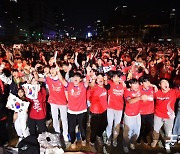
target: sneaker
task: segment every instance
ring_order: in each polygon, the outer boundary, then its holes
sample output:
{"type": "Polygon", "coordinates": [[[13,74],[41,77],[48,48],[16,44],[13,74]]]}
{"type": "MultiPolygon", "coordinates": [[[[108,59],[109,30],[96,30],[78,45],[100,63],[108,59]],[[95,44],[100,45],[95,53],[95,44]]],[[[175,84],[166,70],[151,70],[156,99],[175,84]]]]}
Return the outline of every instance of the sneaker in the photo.
{"type": "Polygon", "coordinates": [[[135,145],[131,143],[130,144],[130,148],[133,150],[135,150],[135,145]]]}
{"type": "Polygon", "coordinates": [[[71,149],[76,149],[76,143],[72,143],[74,144],[71,144],[71,147],[70,145],[71,149]]]}
{"type": "Polygon", "coordinates": [[[1,146],[4,147],[8,147],[9,143],[8,145],[8,142],[3,143],[1,146]]]}
{"type": "Polygon", "coordinates": [[[170,147],[174,147],[175,146],[175,142],[171,142],[170,145],[170,147]]]}
{"type": "Polygon", "coordinates": [[[158,143],[158,140],[153,140],[152,144],[151,142],[151,147],[155,148],[157,143],[158,143]]]}
{"type": "Polygon", "coordinates": [[[178,135],[178,139],[177,140],[179,141],[177,141],[179,145],[180,141],[180,135],[178,135]]]}
{"type": "Polygon", "coordinates": [[[86,146],[86,140],[85,140],[81,142],[82,146],[86,146]]]}
{"type": "Polygon", "coordinates": [[[100,146],[104,145],[103,144],[102,138],[98,136],[97,137],[97,141],[100,146]]]}
{"type": "Polygon", "coordinates": [[[90,141],[90,150],[91,152],[96,153],[97,151],[93,142],[92,144],[90,141]]]}
{"type": "Polygon", "coordinates": [[[106,142],[106,145],[109,146],[111,145],[111,138],[108,138],[106,142]]]}
{"type": "Polygon", "coordinates": [[[113,146],[116,147],[117,147],[117,139],[113,140],[113,146]]]}
{"type": "Polygon", "coordinates": [[[129,150],[127,146],[123,146],[123,150],[125,153],[129,153],[129,150]]]}
{"type": "Polygon", "coordinates": [[[67,150],[71,145],[71,142],[67,141],[65,141],[65,146],[67,150]]]}
{"type": "Polygon", "coordinates": [[[47,119],[46,124],[47,129],[52,122],[52,119],[48,120],[47,119]]]}
{"type": "Polygon", "coordinates": [[[170,144],[169,143],[165,143],[165,148],[167,153],[171,153],[170,144]]]}
{"type": "Polygon", "coordinates": [[[17,154],[15,153],[18,152],[18,148],[10,147],[6,147],[6,151],[12,153],[13,151],[13,154],[17,154]]]}

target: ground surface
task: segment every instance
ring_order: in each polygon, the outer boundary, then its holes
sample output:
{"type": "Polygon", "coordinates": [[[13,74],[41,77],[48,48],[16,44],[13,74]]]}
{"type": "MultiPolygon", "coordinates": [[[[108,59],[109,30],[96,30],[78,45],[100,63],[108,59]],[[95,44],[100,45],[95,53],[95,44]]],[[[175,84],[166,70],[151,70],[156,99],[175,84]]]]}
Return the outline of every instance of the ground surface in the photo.
{"type": "MultiPolygon", "coordinates": [[[[142,143],[140,145],[136,145],[136,149],[134,150],[130,150],[129,154],[165,154],[166,152],[163,146],[163,144],[161,141],[157,144],[156,148],[152,148],[150,145],[146,145],[142,143]]],[[[103,145],[105,146],[99,146],[97,142],[95,145],[97,150],[97,153],[114,154],[123,154],[122,139],[122,130],[121,128],[120,134],[118,138],[118,145],[117,147],[109,146],[103,145]]],[[[84,148],[81,144],[81,141],[77,141],[77,146],[74,150],[70,147],[64,150],[67,152],[74,153],[78,152],[87,153],[92,153],[91,150],[89,143],[89,128],[88,130],[87,140],[87,144],[84,148]]],[[[12,131],[10,135],[10,139],[9,146],[11,147],[15,147],[16,143],[17,143],[18,139],[16,135],[16,134],[12,128],[12,131]]],[[[180,154],[180,144],[175,144],[175,146],[171,148],[171,153],[174,154],[180,154]]],[[[52,130],[52,124],[50,124],[49,129],[50,133],[52,130]]],[[[150,143],[150,138],[149,141],[150,143]]]]}

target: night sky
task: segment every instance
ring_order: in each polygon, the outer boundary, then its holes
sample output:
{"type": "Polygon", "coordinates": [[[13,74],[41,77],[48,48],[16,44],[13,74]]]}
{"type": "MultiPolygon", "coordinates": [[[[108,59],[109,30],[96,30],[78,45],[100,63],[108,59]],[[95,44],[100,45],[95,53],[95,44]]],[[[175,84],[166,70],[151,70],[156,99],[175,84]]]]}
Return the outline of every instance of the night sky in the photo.
{"type": "Polygon", "coordinates": [[[179,4],[178,6],[178,0],[56,0],[52,1],[48,0],[47,0],[50,6],[51,5],[53,9],[60,10],[65,14],[65,18],[67,23],[73,26],[78,27],[84,27],[90,25],[99,19],[104,21],[108,20],[108,19],[118,5],[119,6],[126,5],[136,12],[144,14],[143,13],[143,11],[149,11],[150,13],[159,9],[163,10],[169,8],[176,8],[180,6],[179,4]]]}

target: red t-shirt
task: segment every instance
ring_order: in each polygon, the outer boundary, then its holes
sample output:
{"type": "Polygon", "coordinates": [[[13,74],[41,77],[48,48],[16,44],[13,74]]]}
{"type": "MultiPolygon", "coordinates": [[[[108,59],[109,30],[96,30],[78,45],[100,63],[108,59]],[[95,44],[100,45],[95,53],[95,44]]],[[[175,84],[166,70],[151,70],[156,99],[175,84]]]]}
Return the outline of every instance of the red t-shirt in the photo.
{"type": "Polygon", "coordinates": [[[164,93],[160,90],[158,90],[155,94],[155,115],[162,118],[166,118],[168,119],[174,116],[174,107],[176,100],[176,99],[180,97],[180,91],[175,89],[171,89],[166,93],[164,93]]]}
{"type": "Polygon", "coordinates": [[[74,86],[74,83],[70,82],[69,84],[68,82],[68,85],[66,89],[68,94],[68,109],[72,111],[82,111],[86,109],[87,109],[86,96],[86,87],[85,87],[83,82],[81,82],[80,81],[79,86],[74,86]]]}
{"type": "Polygon", "coordinates": [[[40,119],[44,119],[46,116],[46,92],[45,88],[41,88],[41,89],[38,93],[38,98],[37,100],[33,100],[27,99],[30,103],[29,112],[29,116],[30,118],[39,120],[40,119]]]}
{"type": "Polygon", "coordinates": [[[170,79],[171,78],[171,74],[173,70],[173,67],[170,66],[169,68],[163,68],[165,67],[161,68],[161,69],[160,73],[159,78],[165,78],[170,79]]]}
{"type": "Polygon", "coordinates": [[[122,84],[118,84],[116,85],[113,81],[110,85],[110,88],[108,92],[108,107],[113,109],[116,110],[123,110],[124,100],[123,101],[124,87],[123,88],[122,84]]]}
{"type": "Polygon", "coordinates": [[[131,99],[141,96],[141,92],[140,89],[136,92],[137,91],[133,91],[129,89],[126,89],[124,93],[125,102],[126,102],[125,110],[125,114],[129,116],[135,116],[139,114],[140,112],[140,101],[136,101],[138,102],[131,104],[127,101],[130,99],[131,99]]]}
{"type": "Polygon", "coordinates": [[[141,88],[141,94],[143,95],[147,95],[149,97],[147,101],[140,101],[140,114],[143,115],[150,114],[154,113],[154,90],[151,86],[148,90],[141,88]]]}
{"type": "Polygon", "coordinates": [[[46,83],[48,86],[49,91],[49,95],[48,102],[53,104],[62,105],[66,105],[67,103],[67,101],[65,96],[64,87],[62,83],[61,83],[59,79],[55,80],[51,79],[50,77],[46,77],[46,83]]]}
{"type": "Polygon", "coordinates": [[[90,99],[91,103],[90,110],[91,112],[96,114],[100,114],[106,111],[107,109],[107,91],[104,87],[100,87],[97,85],[94,86],[94,87],[90,89],[90,99]]]}

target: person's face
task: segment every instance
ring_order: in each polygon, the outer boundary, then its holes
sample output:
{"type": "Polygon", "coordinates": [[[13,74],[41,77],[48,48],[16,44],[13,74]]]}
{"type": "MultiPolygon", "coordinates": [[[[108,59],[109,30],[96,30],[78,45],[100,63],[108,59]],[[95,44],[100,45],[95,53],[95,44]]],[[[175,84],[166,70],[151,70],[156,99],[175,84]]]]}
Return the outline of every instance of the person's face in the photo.
{"type": "Polygon", "coordinates": [[[154,62],[152,61],[149,63],[150,67],[154,67],[154,62]]]}
{"type": "Polygon", "coordinates": [[[71,58],[70,61],[70,63],[74,63],[74,58],[71,58]]]}
{"type": "Polygon", "coordinates": [[[68,66],[67,65],[63,65],[62,67],[65,72],[67,72],[68,68],[68,66]]]}
{"type": "Polygon", "coordinates": [[[137,60],[137,62],[141,62],[140,63],[143,61],[141,57],[140,56],[137,60]]]}
{"type": "Polygon", "coordinates": [[[54,60],[55,59],[51,58],[48,63],[49,63],[50,66],[52,66],[54,62],[54,60]]]}
{"type": "Polygon", "coordinates": [[[112,61],[111,60],[107,63],[111,66],[112,65],[112,61]]]}
{"type": "Polygon", "coordinates": [[[53,77],[57,75],[56,70],[55,68],[51,68],[50,71],[51,76],[53,77]]]}
{"type": "Polygon", "coordinates": [[[164,64],[168,67],[170,67],[170,61],[168,61],[164,64]]]}
{"type": "Polygon", "coordinates": [[[114,63],[117,64],[117,59],[114,59],[114,63]]]}
{"type": "Polygon", "coordinates": [[[25,94],[24,91],[21,89],[19,90],[18,91],[18,95],[21,99],[25,94]]]}
{"type": "Polygon", "coordinates": [[[149,81],[146,81],[142,83],[142,85],[145,89],[149,89],[150,83],[149,81]]]}
{"type": "Polygon", "coordinates": [[[44,69],[44,73],[47,74],[50,72],[50,68],[46,67],[44,69]]]}
{"type": "Polygon", "coordinates": [[[101,86],[103,86],[104,82],[104,77],[102,75],[98,75],[97,77],[97,81],[96,79],[98,85],[101,86]]]}
{"type": "Polygon", "coordinates": [[[38,83],[35,79],[34,77],[31,82],[32,85],[37,85],[38,83]]]}
{"type": "Polygon", "coordinates": [[[91,70],[90,72],[90,76],[93,77],[95,76],[95,71],[91,70]]]}
{"type": "Polygon", "coordinates": [[[82,66],[85,66],[85,61],[82,61],[82,66]]]}
{"type": "Polygon", "coordinates": [[[134,91],[138,91],[139,89],[139,83],[138,82],[136,83],[130,84],[131,89],[134,91]]]}
{"type": "Polygon", "coordinates": [[[102,64],[102,60],[100,59],[98,59],[97,63],[100,67],[102,64]]]}
{"type": "Polygon", "coordinates": [[[74,85],[78,85],[80,83],[81,79],[79,76],[74,76],[72,82],[73,80],[74,85]]]}
{"type": "Polygon", "coordinates": [[[115,77],[114,75],[112,79],[114,83],[118,84],[120,81],[120,77],[117,76],[119,75],[115,75],[115,77]]]}
{"type": "Polygon", "coordinates": [[[18,77],[18,73],[19,72],[15,71],[12,73],[13,77],[17,78],[18,77]]]}
{"type": "Polygon", "coordinates": [[[91,66],[93,67],[91,68],[96,70],[97,68],[95,64],[94,64],[91,66]]]}
{"type": "Polygon", "coordinates": [[[19,68],[22,67],[22,63],[21,60],[18,60],[17,63],[17,65],[19,68]]]}
{"type": "Polygon", "coordinates": [[[165,91],[169,89],[169,82],[166,80],[161,80],[161,81],[159,85],[161,89],[165,91]]]}

